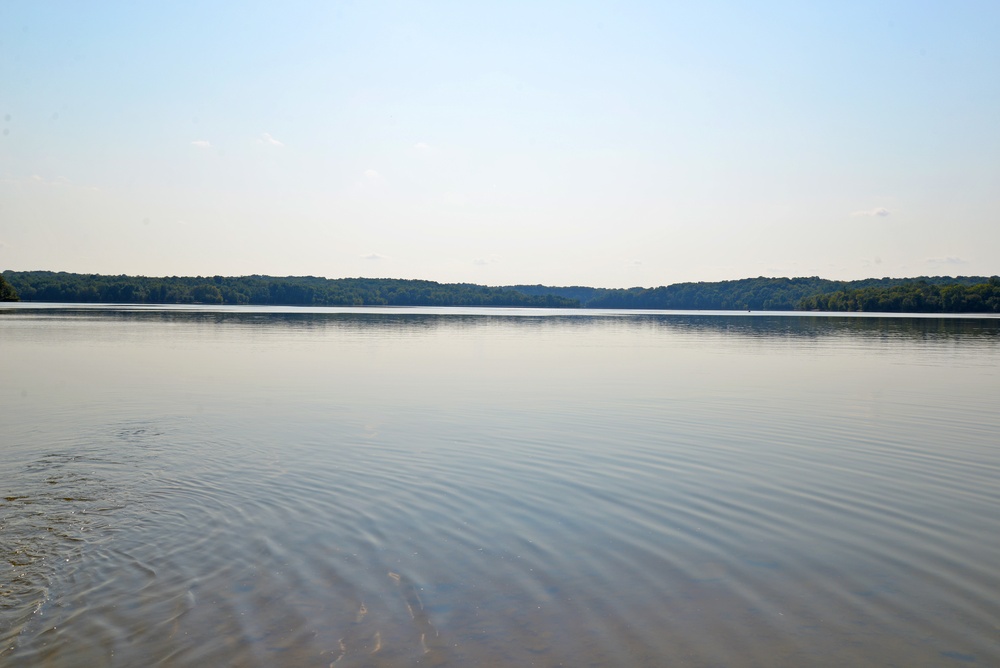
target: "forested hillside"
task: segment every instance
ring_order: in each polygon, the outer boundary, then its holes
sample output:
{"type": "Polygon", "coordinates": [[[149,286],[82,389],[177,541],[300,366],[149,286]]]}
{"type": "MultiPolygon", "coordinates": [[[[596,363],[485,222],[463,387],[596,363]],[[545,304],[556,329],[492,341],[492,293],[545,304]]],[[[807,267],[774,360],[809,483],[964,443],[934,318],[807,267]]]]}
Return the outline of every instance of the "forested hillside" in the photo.
{"type": "Polygon", "coordinates": [[[6,281],[3,275],[0,275],[0,302],[5,302],[17,301],[19,300],[19,296],[15,289],[8,283],[6,281]]]}
{"type": "Polygon", "coordinates": [[[792,310],[804,296],[837,289],[844,284],[814,277],[804,278],[760,278],[708,283],[681,283],[653,288],[634,288],[617,291],[609,291],[584,304],[590,308],[634,308],[657,309],[712,310],[792,310]]]}
{"type": "Polygon", "coordinates": [[[393,279],[244,276],[240,277],[156,277],[91,275],[41,271],[20,272],[6,271],[0,281],[0,299],[53,302],[130,303],[344,306],[484,306],[691,310],[807,310],[909,312],[1000,312],[1000,279],[983,277],[925,277],[905,279],[885,278],[845,282],[817,278],[757,278],[715,282],[681,283],[652,288],[607,289],[581,286],[561,287],[530,285],[491,287],[472,284],[444,284],[431,281],[393,279]]]}
{"type": "Polygon", "coordinates": [[[867,288],[886,288],[920,281],[929,285],[946,285],[953,284],[968,286],[985,283],[986,277],[939,277],[913,279],[875,278],[848,282],[823,279],[817,277],[797,278],[769,278],[763,277],[716,282],[682,283],[652,288],[606,289],[578,287],[554,288],[543,286],[510,286],[514,289],[536,295],[548,293],[577,299],[585,308],[700,310],[790,310],[815,308],[810,304],[803,304],[804,299],[818,295],[867,288]]]}
{"type": "Polygon", "coordinates": [[[3,274],[24,301],[111,303],[132,303],[264,305],[350,306],[354,305],[439,306],[578,307],[580,302],[553,295],[527,295],[518,291],[467,284],[444,284],[428,281],[391,279],[245,276],[241,277],[157,277],[91,275],[42,271],[17,272],[8,271],[3,274]]]}
{"type": "Polygon", "coordinates": [[[798,307],[805,310],[925,313],[1000,313],[1000,278],[994,277],[983,283],[971,285],[954,284],[937,285],[924,281],[916,281],[888,287],[864,287],[805,297],[798,307]]]}
{"type": "Polygon", "coordinates": [[[536,296],[551,294],[577,301],[584,307],[606,293],[622,291],[621,290],[580,286],[558,287],[537,284],[535,285],[522,285],[502,286],[506,289],[516,290],[525,294],[536,296]]]}

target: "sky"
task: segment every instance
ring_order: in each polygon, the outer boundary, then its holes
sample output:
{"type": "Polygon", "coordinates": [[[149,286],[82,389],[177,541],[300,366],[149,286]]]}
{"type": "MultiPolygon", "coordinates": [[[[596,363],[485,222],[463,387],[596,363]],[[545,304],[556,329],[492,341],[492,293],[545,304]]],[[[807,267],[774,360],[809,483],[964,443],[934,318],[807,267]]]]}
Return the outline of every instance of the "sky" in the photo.
{"type": "Polygon", "coordinates": [[[525,283],[627,287],[765,276],[819,276],[830,279],[1000,274],[1000,4],[994,0],[950,2],[781,2],[393,1],[150,2],[2,0],[0,12],[0,269],[162,276],[251,274],[410,278],[498,285],[525,283]]]}

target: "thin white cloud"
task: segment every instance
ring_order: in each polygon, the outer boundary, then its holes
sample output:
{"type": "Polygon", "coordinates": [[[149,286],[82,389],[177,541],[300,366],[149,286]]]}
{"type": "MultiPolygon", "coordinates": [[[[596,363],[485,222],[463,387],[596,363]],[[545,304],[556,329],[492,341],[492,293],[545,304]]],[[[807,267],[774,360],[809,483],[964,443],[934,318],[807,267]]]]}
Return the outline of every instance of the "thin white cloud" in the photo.
{"type": "Polygon", "coordinates": [[[195,140],[191,142],[191,145],[200,148],[211,148],[211,143],[207,140],[195,140]]]}
{"type": "Polygon", "coordinates": [[[862,268],[866,270],[870,270],[875,271],[877,267],[881,265],[883,261],[881,257],[877,256],[873,258],[863,258],[859,259],[859,263],[862,268]]]}
{"type": "Polygon", "coordinates": [[[357,192],[365,194],[365,196],[375,196],[384,188],[384,181],[382,176],[377,170],[369,168],[363,171],[359,176],[354,185],[357,192]]]}
{"type": "Polygon", "coordinates": [[[278,147],[283,147],[286,145],[284,143],[274,138],[270,133],[266,132],[262,133],[259,142],[278,147]]]}
{"type": "Polygon", "coordinates": [[[852,212],[851,216],[856,217],[886,217],[891,215],[891,211],[883,207],[877,207],[870,210],[856,211],[852,212]]]}
{"type": "Polygon", "coordinates": [[[419,151],[425,151],[429,149],[430,149],[430,145],[424,142],[419,142],[415,144],[413,148],[419,151]]]}
{"type": "Polygon", "coordinates": [[[5,183],[21,185],[26,184],[38,184],[46,186],[78,188],[96,190],[96,188],[79,185],[74,183],[64,176],[57,176],[53,178],[47,178],[37,174],[34,174],[29,177],[21,179],[0,179],[0,183],[5,183]]]}
{"type": "Polygon", "coordinates": [[[945,256],[947,257],[933,258],[927,258],[926,262],[930,264],[938,264],[955,265],[968,264],[968,261],[962,258],[955,256],[945,256]]]}
{"type": "Polygon", "coordinates": [[[386,256],[381,255],[377,253],[370,253],[370,254],[362,256],[362,259],[374,261],[378,261],[380,260],[387,259],[386,256]]]}

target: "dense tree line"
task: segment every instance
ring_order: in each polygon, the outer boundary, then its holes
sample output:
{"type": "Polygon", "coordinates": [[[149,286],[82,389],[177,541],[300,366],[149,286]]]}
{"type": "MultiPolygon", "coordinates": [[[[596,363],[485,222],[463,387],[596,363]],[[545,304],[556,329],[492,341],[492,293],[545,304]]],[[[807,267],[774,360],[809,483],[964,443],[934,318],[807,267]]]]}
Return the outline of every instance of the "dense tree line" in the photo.
{"type": "Polygon", "coordinates": [[[553,294],[578,299],[585,308],[696,310],[792,310],[802,307],[802,299],[816,295],[854,289],[896,286],[920,280],[932,285],[958,284],[969,285],[986,282],[985,277],[924,277],[917,279],[874,278],[848,282],[827,280],[816,277],[792,278],[773,278],[760,277],[718,282],[681,283],[652,288],[605,289],[581,287],[511,286],[530,294],[553,294]]]}
{"type": "Polygon", "coordinates": [[[0,289],[2,296],[5,284],[12,296],[28,301],[112,303],[191,303],[248,305],[313,305],[324,306],[379,305],[402,306],[487,306],[691,310],[809,310],[911,312],[997,312],[997,277],[921,277],[917,279],[874,278],[848,282],[809,277],[799,278],[755,278],[716,282],[682,283],[652,288],[605,289],[580,286],[560,287],[533,285],[490,287],[471,284],[443,284],[431,281],[392,279],[243,276],[239,277],[151,277],[91,275],[39,271],[25,272],[6,271],[0,289]]]}
{"type": "Polygon", "coordinates": [[[5,279],[3,275],[0,275],[0,302],[6,302],[17,301],[19,300],[19,296],[17,292],[5,279]]]}
{"type": "Polygon", "coordinates": [[[537,284],[533,285],[513,285],[504,287],[521,292],[525,294],[537,296],[551,294],[577,301],[583,306],[588,306],[597,298],[609,292],[618,292],[622,290],[581,286],[557,287],[537,284]]]}
{"type": "Polygon", "coordinates": [[[839,285],[835,282],[814,277],[804,278],[761,278],[717,282],[681,283],[653,288],[634,288],[606,292],[587,302],[586,306],[592,308],[625,308],[703,310],[792,310],[803,296],[835,289],[839,285]]]}
{"type": "Polygon", "coordinates": [[[247,276],[241,277],[158,277],[93,275],[40,271],[19,272],[7,271],[3,274],[24,301],[110,303],[129,303],[262,305],[353,306],[369,305],[420,306],[578,307],[580,302],[555,295],[528,295],[514,290],[467,284],[443,284],[432,281],[389,279],[247,276]]]}
{"type": "Polygon", "coordinates": [[[926,281],[917,281],[886,287],[864,287],[811,296],[802,299],[798,307],[803,310],[886,312],[929,313],[1000,313],[1000,278],[993,277],[984,282],[972,285],[952,284],[933,284],[926,281]]]}

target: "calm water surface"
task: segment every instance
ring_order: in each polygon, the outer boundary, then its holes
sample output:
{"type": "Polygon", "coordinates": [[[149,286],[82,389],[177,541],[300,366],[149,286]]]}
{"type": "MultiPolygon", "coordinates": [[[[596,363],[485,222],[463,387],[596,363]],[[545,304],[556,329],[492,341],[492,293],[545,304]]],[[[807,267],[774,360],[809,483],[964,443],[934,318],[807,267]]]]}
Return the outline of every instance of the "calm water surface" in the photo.
{"type": "Polygon", "coordinates": [[[1000,666],[1000,320],[697,314],[629,314],[499,310],[33,309],[0,309],[0,665],[7,666],[467,666],[961,666],[1000,666]]]}

